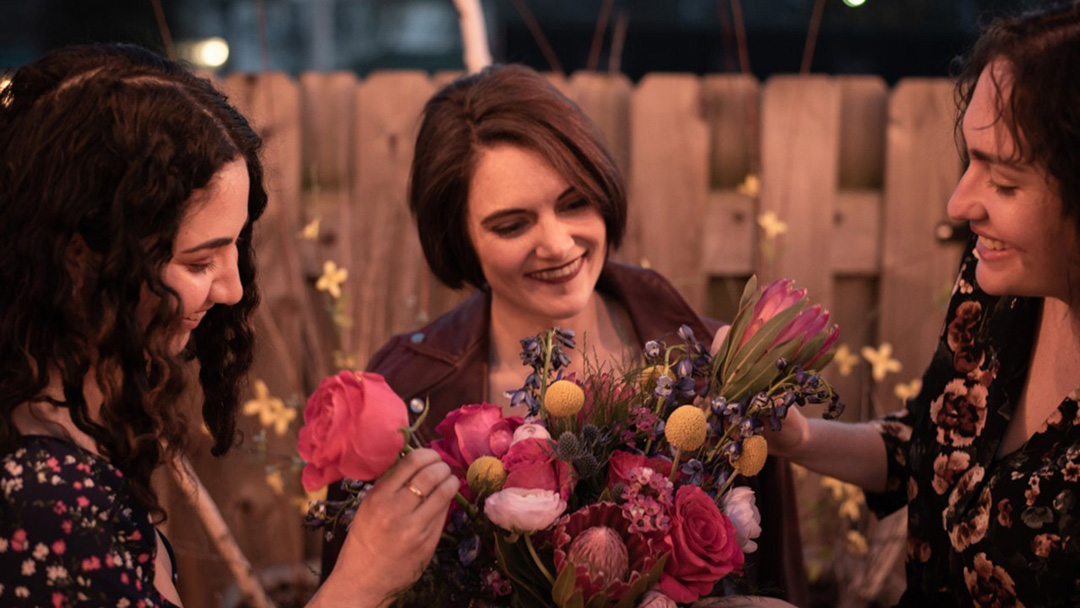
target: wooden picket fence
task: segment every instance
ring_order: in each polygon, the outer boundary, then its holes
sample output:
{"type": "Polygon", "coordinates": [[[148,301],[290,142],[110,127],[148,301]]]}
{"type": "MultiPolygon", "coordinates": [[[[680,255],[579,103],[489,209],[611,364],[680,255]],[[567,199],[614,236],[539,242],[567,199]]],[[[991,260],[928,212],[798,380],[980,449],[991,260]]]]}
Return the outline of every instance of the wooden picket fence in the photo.
{"type": "MultiPolygon", "coordinates": [[[[761,278],[792,277],[832,312],[850,352],[889,343],[903,370],[875,382],[865,358],[847,375],[829,372],[849,407],[848,419],[866,419],[901,407],[894,387],[919,377],[935,345],[959,254],[957,245],[939,242],[934,233],[962,168],[952,134],[955,109],[950,81],[906,79],[890,90],[879,77],[780,76],[763,83],[740,75],[651,74],[635,85],[624,77],[580,72],[567,79],[551,79],[592,117],[608,140],[629,183],[630,219],[626,243],[616,258],[650,266],[666,275],[699,310],[729,319],[744,280],[756,272],[761,278]],[[767,211],[787,224],[787,232],[767,239],[757,222],[767,211]],[[759,178],[757,192],[747,176],[759,178]]],[[[263,304],[257,321],[261,344],[253,374],[280,397],[302,396],[335,367],[334,350],[360,364],[392,334],[413,329],[452,307],[463,297],[438,284],[427,270],[406,204],[406,186],[419,113],[426,99],[456,75],[379,71],[362,80],[350,73],[307,73],[296,79],[281,74],[235,75],[220,84],[264,135],[270,208],[257,233],[263,304]],[[338,337],[326,296],[313,288],[327,259],[349,270],[341,316],[353,324],[338,337]],[[318,238],[301,238],[302,228],[319,219],[318,238]]],[[[195,465],[255,567],[285,570],[317,555],[318,538],[299,526],[298,475],[283,462],[242,448],[222,461],[197,455],[195,465]],[[280,494],[267,483],[266,462],[280,464],[285,488],[280,494]]],[[[170,497],[169,527],[181,558],[181,594],[188,607],[220,606],[231,580],[192,516],[176,498],[170,497]]],[[[870,559],[886,565],[857,575],[861,595],[876,595],[902,547],[893,541],[903,530],[883,525],[872,539],[870,559]]],[[[269,432],[266,454],[295,455],[296,423],[284,436],[269,432]]],[[[261,430],[256,420],[241,421],[249,439],[261,430]]],[[[858,605],[854,591],[844,601],[858,605]]]]}

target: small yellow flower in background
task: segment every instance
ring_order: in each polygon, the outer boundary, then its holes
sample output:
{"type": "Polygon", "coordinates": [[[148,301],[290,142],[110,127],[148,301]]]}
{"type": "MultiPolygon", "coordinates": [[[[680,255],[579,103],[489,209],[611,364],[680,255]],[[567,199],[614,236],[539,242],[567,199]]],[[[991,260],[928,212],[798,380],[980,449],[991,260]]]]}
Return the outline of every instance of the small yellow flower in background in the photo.
{"type": "Polygon", "coordinates": [[[357,356],[353,354],[347,354],[343,351],[339,350],[335,350],[333,354],[334,362],[334,366],[339,369],[355,369],[358,367],[357,362],[357,356]]]}
{"type": "Polygon", "coordinates": [[[757,223],[764,233],[765,239],[770,241],[775,239],[788,231],[788,227],[786,223],[779,219],[775,212],[771,211],[767,211],[758,216],[757,223]]]}
{"type": "Polygon", "coordinates": [[[902,364],[897,360],[892,357],[892,345],[887,342],[882,344],[876,349],[865,345],[861,350],[862,355],[873,367],[872,376],[875,381],[882,381],[889,372],[897,373],[902,370],[902,364]]]}
{"type": "Polygon", "coordinates": [[[850,375],[854,367],[858,365],[860,361],[858,355],[852,352],[847,344],[841,344],[835,352],[833,362],[838,368],[840,375],[845,377],[850,375]]]}
{"type": "Polygon", "coordinates": [[[847,545],[846,543],[847,549],[852,555],[863,556],[867,554],[869,549],[868,544],[864,536],[858,530],[849,530],[846,537],[847,545]]]}
{"type": "Polygon", "coordinates": [[[335,262],[327,260],[324,264],[322,276],[316,281],[316,288],[320,291],[327,291],[334,299],[342,297],[341,286],[346,280],[348,276],[348,272],[346,268],[338,268],[335,262]]]}
{"type": "Polygon", "coordinates": [[[761,185],[759,177],[756,174],[750,173],[744,179],[736,188],[739,193],[756,199],[760,194],[761,185]]]}
{"type": "Polygon", "coordinates": [[[301,231],[300,238],[307,240],[314,240],[318,238],[320,229],[320,218],[317,217],[305,226],[301,231]]]}
{"type": "Polygon", "coordinates": [[[266,482],[278,496],[284,495],[284,479],[280,470],[275,470],[266,474],[266,482]]]}
{"type": "Polygon", "coordinates": [[[916,378],[907,383],[898,383],[894,389],[894,393],[905,405],[908,400],[917,396],[921,390],[922,386],[921,379],[916,378]]]}
{"type": "Polygon", "coordinates": [[[684,452],[690,452],[698,449],[704,444],[707,433],[707,422],[704,412],[696,406],[690,405],[683,405],[672,412],[666,422],[664,432],[666,438],[670,445],[684,452]]]}
{"type": "Polygon", "coordinates": [[[838,514],[842,517],[854,522],[860,521],[862,513],[862,508],[865,503],[864,495],[861,489],[854,485],[846,483],[832,477],[822,476],[821,485],[831,493],[833,499],[840,503],[838,514]]]}
{"type": "Polygon", "coordinates": [[[584,390],[574,382],[567,380],[558,380],[548,387],[545,393],[543,407],[550,415],[556,418],[562,418],[576,415],[583,407],[585,400],[584,390]]]}
{"type": "Polygon", "coordinates": [[[296,418],[297,412],[293,409],[287,407],[282,400],[271,396],[268,386],[261,380],[256,380],[254,384],[255,397],[244,404],[243,413],[249,416],[258,415],[261,425],[268,428],[273,427],[277,435],[284,435],[292,421],[296,418]]]}

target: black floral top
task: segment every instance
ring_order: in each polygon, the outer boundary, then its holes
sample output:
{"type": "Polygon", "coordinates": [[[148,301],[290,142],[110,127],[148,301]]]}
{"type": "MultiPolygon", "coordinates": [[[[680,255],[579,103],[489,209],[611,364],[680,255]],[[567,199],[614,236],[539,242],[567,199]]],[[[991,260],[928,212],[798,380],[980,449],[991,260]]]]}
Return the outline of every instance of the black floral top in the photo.
{"type": "Polygon", "coordinates": [[[999,459],[995,456],[1016,403],[1024,388],[1042,300],[989,296],[975,284],[975,261],[970,246],[961,266],[938,347],[918,395],[905,410],[879,421],[889,457],[889,482],[885,493],[867,495],[869,506],[881,516],[908,504],[907,588],[901,606],[1071,606],[1080,606],[1080,415],[1078,390],[1068,395],[1034,435],[1016,451],[999,459]]]}
{"type": "Polygon", "coordinates": [[[154,588],[156,532],[148,513],[134,502],[121,472],[100,457],[63,440],[41,436],[23,436],[15,450],[0,459],[0,607],[47,606],[57,608],[72,606],[95,606],[123,608],[172,607],[154,588]]]}

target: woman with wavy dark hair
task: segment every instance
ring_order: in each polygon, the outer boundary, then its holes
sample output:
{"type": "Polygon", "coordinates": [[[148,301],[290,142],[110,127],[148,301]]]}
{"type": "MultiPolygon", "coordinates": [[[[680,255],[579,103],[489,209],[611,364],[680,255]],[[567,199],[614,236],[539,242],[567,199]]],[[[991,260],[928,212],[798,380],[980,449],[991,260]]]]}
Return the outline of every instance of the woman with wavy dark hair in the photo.
{"type": "MultiPolygon", "coordinates": [[[[179,605],[170,548],[154,525],[165,517],[151,484],[151,472],[183,450],[191,421],[183,415],[180,401],[195,367],[203,399],[202,417],[213,438],[213,454],[222,455],[236,442],[235,419],[242,381],[252,361],[252,312],[258,301],[252,240],[253,225],[268,205],[259,157],[260,139],[245,120],[211,84],[175,64],[137,47],[119,45],[65,48],[16,71],[0,102],[0,605],[179,605]]],[[[396,517],[402,524],[389,544],[382,529],[358,526],[345,542],[349,555],[314,603],[373,606],[420,571],[434,549],[443,514],[458,484],[434,453],[425,449],[407,457],[374,489],[367,519],[396,517]],[[410,514],[400,514],[401,498],[416,475],[424,476],[427,498],[410,514]],[[383,569],[367,566],[376,551],[401,559],[383,569]]]]}
{"type": "Polygon", "coordinates": [[[959,129],[967,167],[947,206],[952,219],[968,223],[974,235],[963,259],[938,346],[919,393],[904,410],[874,423],[852,424],[806,419],[793,410],[782,430],[770,437],[770,448],[812,469],[864,487],[872,510],[884,515],[907,505],[907,588],[901,606],[1080,606],[1080,35],[1080,4],[993,23],[978,41],[958,81],[959,129]]]}

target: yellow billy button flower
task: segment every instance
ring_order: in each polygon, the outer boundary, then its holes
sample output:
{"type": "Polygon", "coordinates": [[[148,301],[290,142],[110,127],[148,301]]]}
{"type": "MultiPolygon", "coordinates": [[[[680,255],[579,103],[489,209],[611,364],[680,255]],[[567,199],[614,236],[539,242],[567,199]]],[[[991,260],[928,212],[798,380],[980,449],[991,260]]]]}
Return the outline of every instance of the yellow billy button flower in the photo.
{"type": "Polygon", "coordinates": [[[697,450],[704,444],[707,433],[707,424],[705,413],[697,407],[692,405],[684,405],[672,412],[665,424],[665,436],[668,442],[678,450],[685,452],[697,450]]]}
{"type": "Polygon", "coordinates": [[[550,415],[556,418],[562,418],[576,415],[584,405],[585,397],[583,389],[574,382],[566,380],[558,380],[549,386],[546,391],[544,401],[544,407],[550,415]]]}
{"type": "Polygon", "coordinates": [[[487,495],[501,490],[507,478],[507,474],[501,460],[492,456],[481,456],[474,461],[468,469],[466,476],[467,486],[478,495],[487,495]]]}
{"type": "Polygon", "coordinates": [[[736,470],[741,474],[748,477],[756,475],[762,470],[766,461],[768,453],[768,448],[766,439],[762,436],[758,435],[754,435],[744,440],[742,446],[742,452],[735,464],[736,470]]]}

